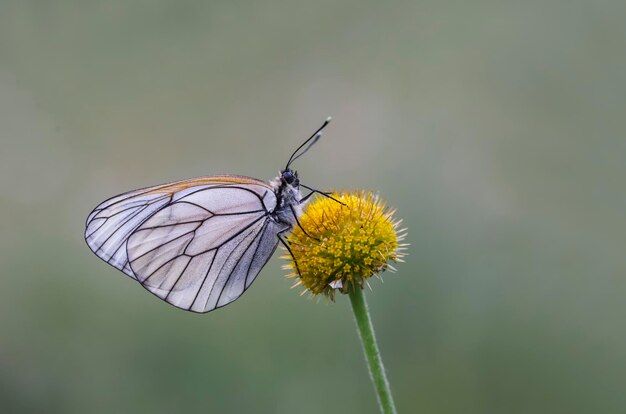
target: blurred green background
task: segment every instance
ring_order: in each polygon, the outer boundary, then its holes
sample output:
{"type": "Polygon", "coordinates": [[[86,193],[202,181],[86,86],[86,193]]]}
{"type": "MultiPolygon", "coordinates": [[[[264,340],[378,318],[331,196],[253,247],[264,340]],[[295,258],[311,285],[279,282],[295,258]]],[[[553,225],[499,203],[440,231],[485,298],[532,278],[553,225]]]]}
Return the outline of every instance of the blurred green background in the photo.
{"type": "Polygon", "coordinates": [[[176,1],[41,2],[0,0],[0,411],[10,413],[214,412],[303,413],[377,413],[377,408],[346,297],[333,304],[297,296],[275,256],[245,296],[229,307],[204,315],[189,314],[165,304],[92,254],[83,241],[84,220],[92,208],[105,198],[138,187],[202,175],[234,173],[268,179],[274,177],[293,149],[330,114],[335,118],[321,142],[295,165],[306,183],[321,189],[375,189],[394,207],[409,229],[410,257],[367,294],[400,413],[623,413],[626,409],[626,191],[626,1],[526,1],[286,2],[176,1]]]}

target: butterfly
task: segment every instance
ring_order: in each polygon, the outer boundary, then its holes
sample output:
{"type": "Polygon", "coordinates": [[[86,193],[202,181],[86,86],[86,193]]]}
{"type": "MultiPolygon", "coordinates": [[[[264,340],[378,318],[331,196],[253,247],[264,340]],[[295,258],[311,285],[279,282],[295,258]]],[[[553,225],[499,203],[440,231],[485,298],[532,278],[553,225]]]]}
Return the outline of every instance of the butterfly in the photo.
{"type": "Polygon", "coordinates": [[[315,193],[332,198],[328,193],[319,191],[300,183],[298,173],[290,168],[291,164],[310,149],[320,139],[322,130],[330,123],[331,117],[293,152],[285,167],[276,178],[268,182],[249,177],[234,175],[220,175],[201,177],[130,191],[104,201],[91,212],[86,220],[85,239],[90,249],[103,260],[132,278],[157,297],[179,308],[192,312],[205,313],[224,306],[239,298],[249,287],[270,258],[280,242],[291,252],[284,238],[299,222],[304,203],[315,193]],[[311,192],[302,197],[301,187],[311,192]]]}

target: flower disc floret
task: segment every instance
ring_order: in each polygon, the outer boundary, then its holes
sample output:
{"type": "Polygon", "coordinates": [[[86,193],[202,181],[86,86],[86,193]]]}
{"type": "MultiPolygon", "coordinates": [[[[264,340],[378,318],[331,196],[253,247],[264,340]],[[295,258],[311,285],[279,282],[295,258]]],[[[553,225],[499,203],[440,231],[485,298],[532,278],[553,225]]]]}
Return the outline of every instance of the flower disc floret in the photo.
{"type": "Polygon", "coordinates": [[[388,209],[378,197],[369,192],[343,193],[333,193],[330,197],[320,197],[308,205],[299,221],[301,225],[295,227],[288,240],[291,253],[283,256],[291,261],[286,267],[293,272],[288,276],[297,278],[296,285],[302,284],[312,295],[324,294],[332,298],[337,290],[347,293],[356,288],[362,288],[367,279],[388,269],[394,270],[388,261],[400,261],[403,255],[404,245],[400,243],[405,235],[405,229],[397,230],[400,222],[393,219],[393,210],[388,209]]]}

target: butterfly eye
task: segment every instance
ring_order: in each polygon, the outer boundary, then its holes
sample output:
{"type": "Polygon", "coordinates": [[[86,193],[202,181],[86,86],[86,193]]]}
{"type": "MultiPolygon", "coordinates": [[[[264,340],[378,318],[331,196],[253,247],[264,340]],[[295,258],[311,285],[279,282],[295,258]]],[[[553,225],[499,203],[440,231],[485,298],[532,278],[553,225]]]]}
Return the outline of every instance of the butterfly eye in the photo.
{"type": "Polygon", "coordinates": [[[292,171],[288,170],[287,170],[282,173],[282,177],[285,182],[290,185],[291,185],[298,181],[297,178],[292,171]]]}

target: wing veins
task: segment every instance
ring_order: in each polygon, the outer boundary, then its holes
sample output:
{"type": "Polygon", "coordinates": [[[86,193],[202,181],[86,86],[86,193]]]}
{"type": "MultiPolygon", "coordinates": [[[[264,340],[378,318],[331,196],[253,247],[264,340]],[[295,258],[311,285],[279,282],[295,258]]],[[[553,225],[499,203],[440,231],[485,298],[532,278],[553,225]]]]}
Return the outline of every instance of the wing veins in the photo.
{"type": "MultiPolygon", "coordinates": [[[[192,260],[194,258],[188,255],[182,254],[180,255],[176,255],[170,259],[169,259],[163,263],[156,269],[149,274],[144,280],[139,283],[143,285],[149,280],[147,279],[149,279],[166,265],[174,261],[179,258],[184,257],[188,257],[192,260]]],[[[161,283],[158,288],[163,284],[161,283]]]]}
{"type": "MultiPolygon", "coordinates": [[[[139,227],[149,219],[153,215],[157,213],[155,210],[151,215],[147,217],[140,223],[129,233],[125,239],[115,250],[111,256],[106,262],[110,264],[111,261],[122,247],[122,246],[126,245],[127,246],[129,238],[134,234],[139,227]]],[[[107,241],[129,221],[141,213],[141,212],[154,203],[150,202],[144,206],[136,213],[123,223],[111,233],[98,249],[98,252],[102,248],[107,241]]],[[[128,259],[128,250],[126,253],[128,259]]],[[[164,208],[165,206],[161,207],[164,208]]]]}
{"type": "MultiPolygon", "coordinates": [[[[172,258],[163,263],[159,266],[147,276],[146,276],[141,284],[144,285],[144,283],[166,265],[170,263],[180,257],[183,256],[191,257],[184,254],[175,254],[172,258]]],[[[175,238],[159,245],[153,251],[160,248],[165,246],[173,241],[177,240],[179,238],[175,238]]],[[[173,228],[170,228],[165,238],[169,237],[173,230],[173,228]]],[[[187,243],[185,250],[189,244],[193,240],[193,236],[187,243]]],[[[137,234],[144,229],[141,229],[135,232],[137,234]]],[[[199,226],[193,230],[190,232],[195,232],[199,226]]],[[[128,247],[127,249],[127,258],[128,256],[128,247]]],[[[158,288],[162,285],[163,281],[161,283],[158,288]]],[[[140,257],[134,260],[138,260],[141,256],[140,257]]],[[[145,252],[145,254],[149,252],[145,252]]],[[[131,267],[132,270],[132,264],[131,267]]]]}
{"type": "Polygon", "coordinates": [[[258,218],[252,222],[232,236],[215,247],[205,250],[194,255],[192,256],[197,256],[211,251],[216,250],[223,246],[244,232],[259,221],[260,220],[266,217],[266,215],[265,215],[258,218]]]}
{"type": "MultiPolygon", "coordinates": [[[[252,238],[252,240],[241,255],[239,259],[233,267],[230,272],[230,273],[222,287],[216,301],[216,306],[218,305],[221,297],[226,286],[229,282],[232,276],[234,271],[237,267],[241,260],[256,241],[258,236],[262,234],[266,226],[267,222],[265,222],[262,227],[260,231],[252,238]]],[[[241,292],[245,291],[245,285],[247,281],[248,273],[251,266],[252,261],[250,261],[250,266],[248,266],[248,270],[246,274],[246,277],[244,281],[244,288],[241,292]]],[[[237,245],[238,248],[241,243],[237,245]]]]}
{"type": "MultiPolygon", "coordinates": [[[[96,251],[96,252],[100,251],[105,244],[110,240],[112,236],[118,232],[123,226],[142,212],[149,206],[152,204],[145,204],[147,205],[143,206],[136,212],[128,218],[115,229],[100,245],[96,251]]],[[[114,256],[113,254],[112,257],[114,256]]]]}
{"type": "MultiPolygon", "coordinates": [[[[103,212],[104,212],[105,209],[100,210],[100,212],[94,216],[93,220],[102,218],[106,220],[107,220],[119,214],[132,209],[142,206],[142,204],[138,203],[139,204],[132,205],[122,209],[108,216],[102,216],[98,215],[103,212]]],[[[149,204],[152,200],[147,200],[145,204],[149,204]]]]}
{"type": "MultiPolygon", "coordinates": [[[[190,234],[196,232],[197,228],[196,229],[189,231],[178,236],[165,242],[160,244],[155,247],[150,249],[138,256],[131,261],[134,261],[139,260],[147,254],[152,252],[170,243],[190,234]]],[[[189,255],[184,252],[180,255],[186,255],[191,257],[194,255],[189,255]]],[[[193,240],[193,238],[189,241],[193,240]]]]}
{"type": "Polygon", "coordinates": [[[202,223],[209,219],[208,217],[207,219],[197,220],[182,222],[178,222],[170,224],[157,225],[153,226],[143,227],[142,228],[137,230],[135,233],[138,233],[147,230],[153,230],[161,228],[171,227],[181,225],[198,223],[202,223]]]}
{"type": "MultiPolygon", "coordinates": [[[[216,214],[206,208],[196,203],[189,201],[183,200],[184,196],[183,198],[176,200],[171,204],[188,204],[199,208],[203,210],[212,215],[214,215],[216,214]]],[[[204,190],[208,189],[209,188],[205,188],[204,190]]]]}
{"type": "Polygon", "coordinates": [[[170,184],[163,184],[158,186],[150,187],[146,187],[141,189],[128,191],[109,198],[100,203],[99,206],[100,206],[116,198],[121,196],[128,195],[129,196],[114,202],[110,204],[105,207],[99,208],[94,209],[93,211],[97,210],[101,211],[112,206],[119,204],[136,197],[141,197],[151,192],[160,189],[170,184]],[[137,194],[131,194],[138,191],[142,191],[137,194]]]}
{"type": "Polygon", "coordinates": [[[89,238],[90,237],[98,231],[105,224],[107,219],[105,218],[94,218],[87,224],[90,225],[94,220],[98,220],[100,219],[104,220],[99,226],[87,235],[86,234],[85,238],[89,238]]]}
{"type": "MultiPolygon", "coordinates": [[[[206,250],[196,254],[187,254],[186,251],[189,245],[194,239],[195,235],[188,241],[182,253],[175,257],[187,256],[193,258],[208,252],[215,250],[217,255],[217,250],[247,230],[261,219],[266,217],[266,215],[263,215],[252,222],[216,247],[206,250]]],[[[192,233],[195,233],[200,226],[195,229],[187,232],[180,235],[145,252],[138,256],[132,260],[133,262],[140,259],[147,254],[152,252],[172,242],[192,233]]],[[[204,222],[211,219],[210,217],[201,221],[204,222]]],[[[132,269],[132,262],[130,265],[132,271],[135,273],[134,269],[132,269]]],[[[151,273],[144,281],[153,275],[151,273]]],[[[132,233],[134,234],[139,231],[136,231],[132,233]]],[[[127,253],[127,257],[129,257],[128,252],[127,253]]],[[[140,231],[145,229],[140,229],[140,231]]]]}
{"type": "MultiPolygon", "coordinates": [[[[258,248],[258,244],[253,254],[252,259],[249,264],[246,273],[246,277],[244,281],[244,292],[246,289],[247,283],[251,267],[259,247],[258,248]]],[[[259,233],[260,236],[262,236],[264,232],[267,227],[267,221],[259,233]]]]}
{"type": "MultiPolygon", "coordinates": [[[[168,299],[170,294],[174,291],[176,286],[186,271],[189,265],[193,259],[193,256],[187,263],[179,275],[169,291],[168,292],[165,297],[164,300],[168,299]]],[[[186,255],[189,257],[191,256],[186,255]]],[[[178,256],[179,257],[183,255],[178,256]]]]}
{"type": "MultiPolygon", "coordinates": [[[[226,258],[224,262],[223,266],[225,265],[236,250],[245,240],[247,236],[244,236],[244,237],[231,251],[226,258]]],[[[211,287],[204,306],[206,308],[216,283],[217,283],[217,278],[219,278],[219,272],[214,283],[211,287]]],[[[232,276],[232,271],[236,268],[238,261],[237,262],[233,268],[232,268],[230,273],[222,287],[222,292],[224,288],[230,277],[231,274],[232,276]]],[[[247,227],[244,231],[249,230],[256,221],[247,227]]],[[[219,301],[219,297],[218,295],[218,299],[216,302],[216,306],[219,301]]],[[[221,297],[221,293],[220,291],[220,295],[221,297]]],[[[240,234],[243,233],[242,231],[240,234]]],[[[220,271],[221,273],[221,268],[220,271]]]]}
{"type": "Polygon", "coordinates": [[[188,197],[199,192],[212,189],[229,188],[236,188],[250,193],[257,197],[263,206],[263,198],[256,192],[248,188],[242,187],[235,185],[225,185],[221,184],[219,185],[203,188],[198,189],[183,196],[179,199],[175,200],[175,202],[180,202],[178,201],[183,200],[188,197]]]}
{"type": "Polygon", "coordinates": [[[215,252],[211,260],[211,262],[207,271],[200,286],[197,291],[191,304],[188,308],[188,310],[191,310],[204,286],[210,272],[215,261],[215,259],[218,253],[219,247],[215,252]]]}
{"type": "Polygon", "coordinates": [[[258,210],[251,210],[242,212],[226,213],[214,213],[215,216],[230,216],[243,215],[257,213],[266,213],[266,210],[262,209],[258,210]]]}

